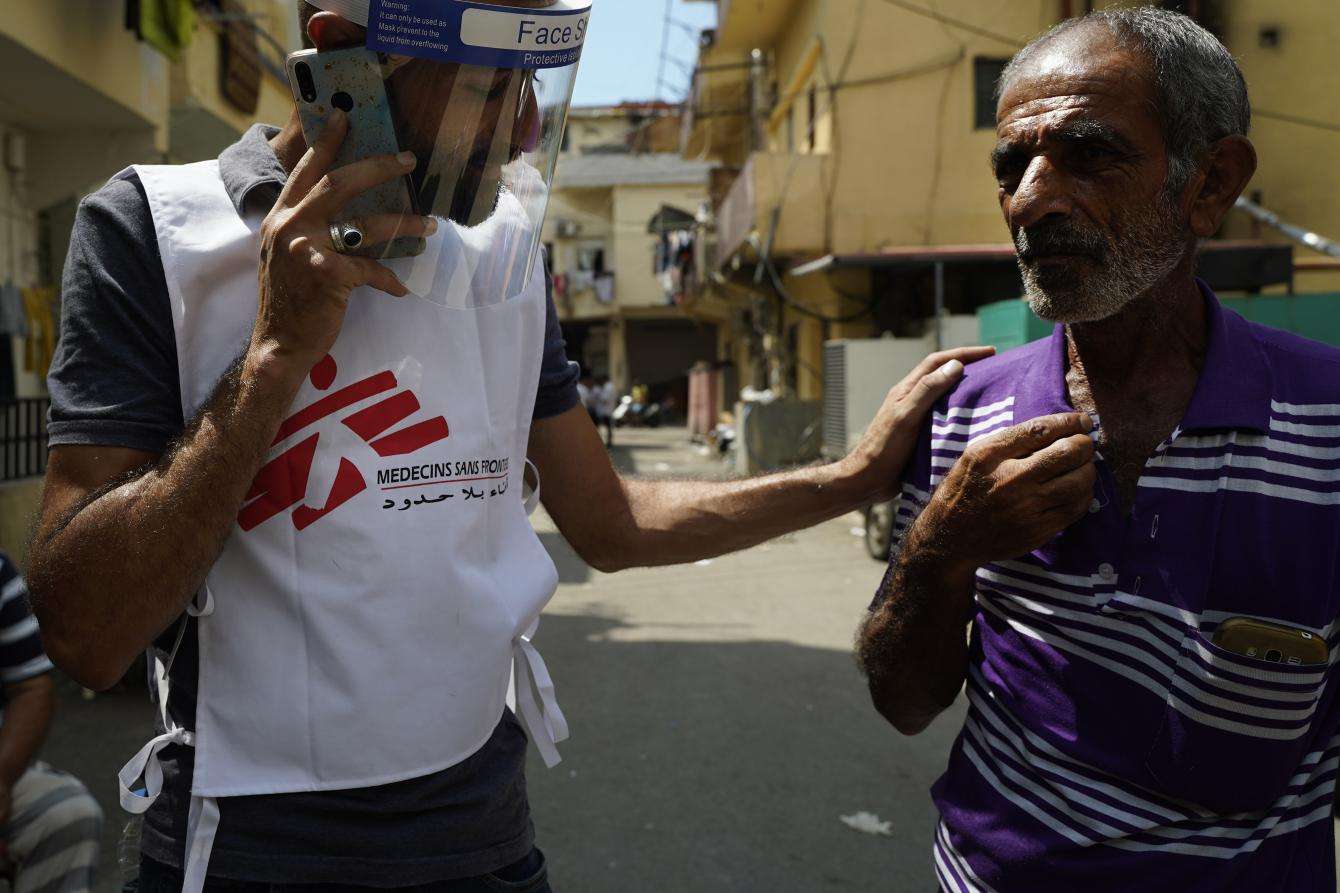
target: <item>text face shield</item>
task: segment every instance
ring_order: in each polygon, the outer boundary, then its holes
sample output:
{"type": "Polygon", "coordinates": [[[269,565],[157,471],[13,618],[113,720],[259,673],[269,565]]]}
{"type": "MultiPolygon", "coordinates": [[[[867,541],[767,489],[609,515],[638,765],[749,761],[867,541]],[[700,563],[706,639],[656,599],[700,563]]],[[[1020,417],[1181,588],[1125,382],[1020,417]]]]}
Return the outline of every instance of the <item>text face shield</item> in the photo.
{"type": "Polygon", "coordinates": [[[421,244],[402,239],[379,250],[413,293],[449,307],[484,306],[518,295],[537,276],[541,229],[589,17],[590,0],[562,0],[543,6],[484,5],[456,0],[374,0],[369,11],[368,48],[376,53],[399,146],[416,154],[417,166],[408,179],[410,213],[435,216],[439,230],[421,244]]]}

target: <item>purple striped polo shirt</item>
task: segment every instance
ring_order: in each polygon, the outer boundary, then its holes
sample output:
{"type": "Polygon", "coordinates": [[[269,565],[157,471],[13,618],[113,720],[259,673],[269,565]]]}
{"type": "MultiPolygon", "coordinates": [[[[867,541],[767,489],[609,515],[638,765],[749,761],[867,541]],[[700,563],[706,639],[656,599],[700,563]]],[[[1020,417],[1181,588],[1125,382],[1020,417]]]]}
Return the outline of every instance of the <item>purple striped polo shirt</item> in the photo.
{"type": "MultiPolygon", "coordinates": [[[[1205,285],[1209,332],[1205,363],[1184,420],[1147,462],[1130,516],[1121,512],[1112,473],[1102,459],[1091,512],[1039,551],[979,569],[967,684],[968,716],[932,795],[941,815],[932,853],[940,884],[951,891],[1289,890],[1334,892],[1331,807],[1340,753],[1340,716],[1333,673],[1340,617],[1340,351],[1249,322],[1220,305],[1205,285]],[[1324,665],[1291,665],[1244,658],[1212,643],[1216,625],[1234,615],[1255,617],[1308,630],[1328,641],[1332,658],[1324,665]]],[[[1065,387],[1065,330],[1058,326],[1052,337],[969,367],[959,387],[936,410],[897,506],[895,534],[900,536],[969,442],[1030,418],[1072,410],[1065,387]]]]}

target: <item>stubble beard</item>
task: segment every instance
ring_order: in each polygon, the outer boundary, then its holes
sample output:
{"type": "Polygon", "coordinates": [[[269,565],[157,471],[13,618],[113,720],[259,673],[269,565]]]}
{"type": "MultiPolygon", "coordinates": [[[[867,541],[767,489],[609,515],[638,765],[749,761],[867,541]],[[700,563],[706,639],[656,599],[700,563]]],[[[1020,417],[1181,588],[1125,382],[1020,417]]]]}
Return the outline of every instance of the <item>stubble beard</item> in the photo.
{"type": "Polygon", "coordinates": [[[1015,238],[1026,297],[1034,313],[1046,320],[1068,324],[1098,321],[1115,315],[1172,273],[1185,257],[1191,241],[1172,201],[1165,195],[1142,209],[1118,218],[1116,230],[1121,235],[1113,239],[1094,227],[1073,223],[1053,224],[1064,228],[1055,234],[1065,243],[1092,253],[1089,272],[1076,270],[1073,266],[1048,269],[1022,259],[1032,246],[1027,232],[1021,228],[1015,238]]]}

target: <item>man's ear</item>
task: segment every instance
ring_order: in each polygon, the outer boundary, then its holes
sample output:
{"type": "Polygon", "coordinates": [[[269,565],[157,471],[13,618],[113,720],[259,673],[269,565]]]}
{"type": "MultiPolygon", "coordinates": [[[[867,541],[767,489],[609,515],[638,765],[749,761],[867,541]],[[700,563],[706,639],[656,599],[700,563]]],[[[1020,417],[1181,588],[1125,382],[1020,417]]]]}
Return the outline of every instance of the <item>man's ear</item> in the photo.
{"type": "Polygon", "coordinates": [[[366,30],[332,12],[320,11],[311,16],[307,28],[309,37],[318,51],[325,51],[363,46],[366,42],[366,30]]]}
{"type": "Polygon", "coordinates": [[[1216,232],[1225,217],[1252,177],[1257,167],[1257,156],[1253,145],[1245,136],[1233,135],[1219,140],[1210,147],[1204,173],[1192,181],[1194,189],[1189,210],[1189,220],[1194,234],[1200,238],[1210,237],[1216,232]]]}

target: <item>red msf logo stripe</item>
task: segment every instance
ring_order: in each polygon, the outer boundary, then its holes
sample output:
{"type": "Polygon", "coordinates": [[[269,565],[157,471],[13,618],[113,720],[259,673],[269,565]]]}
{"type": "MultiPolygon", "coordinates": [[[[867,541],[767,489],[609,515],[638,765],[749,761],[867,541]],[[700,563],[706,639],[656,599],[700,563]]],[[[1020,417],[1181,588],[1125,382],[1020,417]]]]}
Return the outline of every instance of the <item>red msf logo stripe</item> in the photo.
{"type": "MultiPolygon", "coordinates": [[[[366,480],[353,461],[343,456],[330,492],[321,506],[298,505],[304,500],[320,434],[316,432],[274,458],[259,470],[238,517],[238,525],[247,532],[286,510],[294,508],[291,519],[295,529],[302,531],[367,488],[366,480]]],[[[404,390],[346,417],[340,421],[370,446],[381,457],[411,454],[450,436],[446,419],[441,415],[388,434],[385,433],[422,408],[414,393],[404,390]]],[[[277,444],[321,420],[369,398],[395,389],[399,382],[390,370],[362,379],[320,399],[284,420],[272,445],[277,444]]],[[[328,355],[312,369],[310,380],[319,391],[331,387],[337,371],[334,359],[328,355]]]]}

